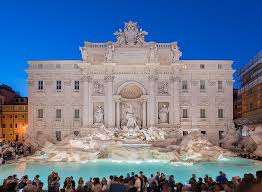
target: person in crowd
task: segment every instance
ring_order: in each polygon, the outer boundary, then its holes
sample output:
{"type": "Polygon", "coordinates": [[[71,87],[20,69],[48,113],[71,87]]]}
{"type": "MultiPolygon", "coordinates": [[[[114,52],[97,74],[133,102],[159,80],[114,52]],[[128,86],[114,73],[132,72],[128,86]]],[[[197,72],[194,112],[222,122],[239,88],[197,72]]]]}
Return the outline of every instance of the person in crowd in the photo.
{"type": "Polygon", "coordinates": [[[92,189],[93,192],[101,192],[102,190],[102,186],[100,182],[99,178],[94,178],[92,189]]]}
{"type": "Polygon", "coordinates": [[[107,192],[109,188],[107,182],[106,178],[104,176],[101,181],[102,188],[102,192],[107,192]]]}
{"type": "Polygon", "coordinates": [[[137,190],[137,192],[141,192],[141,181],[137,174],[135,176],[135,186],[137,190]]]}
{"type": "Polygon", "coordinates": [[[192,183],[196,183],[196,175],[194,174],[192,174],[192,176],[189,181],[189,184],[193,185],[192,184],[192,183]]]}
{"type": "Polygon", "coordinates": [[[175,192],[175,186],[176,188],[174,177],[174,175],[170,175],[167,183],[168,189],[168,191],[173,192],[175,192]]]}
{"type": "Polygon", "coordinates": [[[84,186],[84,181],[82,177],[80,177],[78,181],[78,185],[76,191],[77,192],[82,192],[85,185],[84,186]]]}
{"type": "Polygon", "coordinates": [[[221,184],[225,183],[229,180],[226,178],[225,172],[224,174],[222,171],[219,171],[219,176],[216,177],[216,182],[220,183],[221,184]]]}

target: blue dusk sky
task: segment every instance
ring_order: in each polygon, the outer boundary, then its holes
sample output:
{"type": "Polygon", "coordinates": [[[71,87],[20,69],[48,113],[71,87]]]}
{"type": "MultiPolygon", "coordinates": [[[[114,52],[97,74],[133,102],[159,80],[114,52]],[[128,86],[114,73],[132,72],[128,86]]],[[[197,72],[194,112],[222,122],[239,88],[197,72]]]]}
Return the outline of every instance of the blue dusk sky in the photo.
{"type": "MultiPolygon", "coordinates": [[[[123,27],[123,23],[130,20],[138,22],[140,27],[149,32],[149,34],[146,38],[147,41],[167,42],[178,41],[180,47],[183,53],[182,59],[211,59],[234,60],[233,68],[238,70],[252,58],[262,47],[262,0],[181,0],[177,1],[165,0],[158,1],[152,0],[103,0],[105,1],[95,0],[91,1],[83,0],[0,0],[0,57],[1,67],[0,82],[11,86],[23,96],[27,96],[26,70],[28,60],[53,60],[80,59],[79,46],[82,46],[84,41],[100,42],[116,40],[112,32],[123,27]]],[[[239,83],[235,83],[236,88],[239,83]]]]}

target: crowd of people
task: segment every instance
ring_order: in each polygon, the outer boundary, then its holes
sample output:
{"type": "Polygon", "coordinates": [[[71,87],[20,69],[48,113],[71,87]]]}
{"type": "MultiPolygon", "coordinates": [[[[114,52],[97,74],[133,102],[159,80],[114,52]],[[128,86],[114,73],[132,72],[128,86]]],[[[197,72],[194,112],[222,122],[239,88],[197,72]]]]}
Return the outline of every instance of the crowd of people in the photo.
{"type": "Polygon", "coordinates": [[[16,142],[0,142],[0,165],[3,164],[4,164],[8,161],[17,159],[21,157],[29,155],[33,153],[33,147],[24,143],[16,142]]]}
{"type": "Polygon", "coordinates": [[[175,181],[174,175],[167,176],[163,173],[157,172],[154,176],[154,174],[147,178],[141,170],[138,175],[133,172],[125,176],[110,176],[108,180],[104,177],[100,180],[99,178],[90,178],[86,183],[82,177],[80,177],[77,183],[72,176],[65,179],[64,182],[60,181],[59,173],[53,172],[48,176],[47,183],[47,190],[43,190],[43,183],[40,179],[40,175],[36,175],[31,181],[26,174],[19,180],[16,175],[9,176],[4,180],[3,184],[0,188],[0,192],[40,192],[44,191],[53,192],[183,192],[183,191],[200,192],[262,192],[262,170],[256,172],[256,176],[250,173],[244,174],[243,178],[238,176],[234,177],[229,181],[226,176],[221,170],[215,180],[207,175],[203,178],[197,178],[195,174],[189,179],[188,184],[184,184],[175,181]]]}
{"type": "Polygon", "coordinates": [[[236,155],[239,157],[246,158],[247,159],[251,159],[255,160],[262,161],[262,156],[260,156],[250,153],[240,153],[236,155]]]}

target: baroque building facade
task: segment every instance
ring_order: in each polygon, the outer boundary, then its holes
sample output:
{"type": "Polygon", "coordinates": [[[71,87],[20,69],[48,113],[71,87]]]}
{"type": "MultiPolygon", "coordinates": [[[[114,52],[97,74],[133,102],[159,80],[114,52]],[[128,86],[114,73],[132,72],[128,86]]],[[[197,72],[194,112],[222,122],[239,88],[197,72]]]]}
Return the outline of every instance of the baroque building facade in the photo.
{"type": "Polygon", "coordinates": [[[123,30],[119,29],[114,34],[117,38],[116,42],[95,43],[87,42],[80,49],[83,60],[57,60],[29,61],[28,75],[29,119],[29,126],[30,134],[38,135],[44,133],[55,139],[60,140],[65,136],[72,134],[79,135],[92,131],[100,131],[101,127],[123,129],[146,129],[150,127],[161,128],[167,132],[177,130],[184,135],[193,130],[197,130],[202,133],[207,135],[214,143],[218,144],[224,132],[231,126],[233,117],[233,96],[232,61],[228,60],[180,60],[182,54],[176,42],[166,43],[147,42],[143,39],[148,33],[139,28],[136,22],[126,22],[123,30]]]}

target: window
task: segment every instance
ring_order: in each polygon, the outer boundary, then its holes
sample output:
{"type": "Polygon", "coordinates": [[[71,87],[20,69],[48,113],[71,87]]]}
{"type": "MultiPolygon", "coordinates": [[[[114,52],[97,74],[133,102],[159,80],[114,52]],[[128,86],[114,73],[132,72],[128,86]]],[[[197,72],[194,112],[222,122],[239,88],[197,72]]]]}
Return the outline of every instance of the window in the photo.
{"type": "Polygon", "coordinates": [[[10,115],[10,118],[12,118],[12,115],[10,115]]]}
{"type": "Polygon", "coordinates": [[[183,119],[184,118],[188,118],[188,110],[187,109],[183,109],[182,114],[183,119]]]}
{"type": "Polygon", "coordinates": [[[188,89],[187,82],[188,81],[184,80],[182,82],[182,90],[187,90],[188,89]]]}
{"type": "Polygon", "coordinates": [[[56,109],[56,118],[61,118],[61,109],[56,109]]]}
{"type": "Polygon", "coordinates": [[[16,136],[15,141],[18,141],[19,137],[18,133],[17,135],[16,133],[15,138],[16,136]]]}
{"type": "Polygon", "coordinates": [[[16,118],[19,116],[15,115],[15,119],[16,118]]]}
{"type": "Polygon", "coordinates": [[[218,118],[223,118],[223,109],[218,109],[218,118]]]}
{"type": "Polygon", "coordinates": [[[222,81],[218,81],[218,90],[221,91],[223,87],[222,85],[222,81]]]}
{"type": "Polygon", "coordinates": [[[80,132],[78,131],[74,131],[74,135],[77,136],[78,136],[80,132]]]}
{"type": "Polygon", "coordinates": [[[62,86],[62,84],[61,80],[57,81],[56,82],[56,88],[57,90],[61,90],[62,86]]]}
{"type": "Polygon", "coordinates": [[[19,127],[18,126],[16,122],[15,124],[15,128],[19,127]]]}
{"type": "Polygon", "coordinates": [[[205,65],[204,64],[200,64],[200,69],[204,69],[205,67],[205,65]]]}
{"type": "Polygon", "coordinates": [[[12,124],[10,124],[10,128],[13,128],[12,124]]]}
{"type": "Polygon", "coordinates": [[[80,118],[80,114],[79,109],[75,109],[74,112],[74,118],[78,118],[76,119],[80,118]]]}
{"type": "Polygon", "coordinates": [[[206,118],[206,113],[205,109],[200,109],[200,118],[206,118]]]}
{"type": "Polygon", "coordinates": [[[2,128],[6,128],[6,125],[4,124],[2,124],[2,128]]]}
{"type": "Polygon", "coordinates": [[[219,140],[223,139],[223,132],[225,131],[219,131],[219,140]]]}
{"type": "Polygon", "coordinates": [[[74,88],[75,90],[79,90],[80,84],[80,82],[79,81],[75,81],[74,88]]]}
{"type": "Polygon", "coordinates": [[[57,141],[61,141],[61,131],[56,131],[56,137],[57,141]]]}
{"type": "Polygon", "coordinates": [[[205,135],[206,133],[206,131],[200,131],[202,132],[200,133],[205,135]]]}
{"type": "Polygon", "coordinates": [[[43,118],[43,109],[38,109],[38,116],[36,117],[40,118],[43,118]]]}
{"type": "Polygon", "coordinates": [[[3,115],[2,117],[4,120],[5,116],[5,115],[3,115]]]}
{"type": "Polygon", "coordinates": [[[3,134],[3,138],[5,138],[5,134],[3,134]]]}
{"type": "Polygon", "coordinates": [[[205,90],[205,80],[200,80],[200,89],[201,91],[205,90]]]}
{"type": "Polygon", "coordinates": [[[188,135],[188,131],[183,131],[183,136],[188,135]]]}
{"type": "Polygon", "coordinates": [[[43,82],[44,81],[40,80],[38,82],[38,90],[43,90],[43,82]]]}
{"type": "Polygon", "coordinates": [[[25,115],[22,115],[22,118],[25,118],[25,115]]]}
{"type": "Polygon", "coordinates": [[[61,68],[61,64],[56,64],[56,68],[61,68]]]}
{"type": "Polygon", "coordinates": [[[223,68],[222,64],[218,64],[218,69],[222,69],[223,68]]]}

